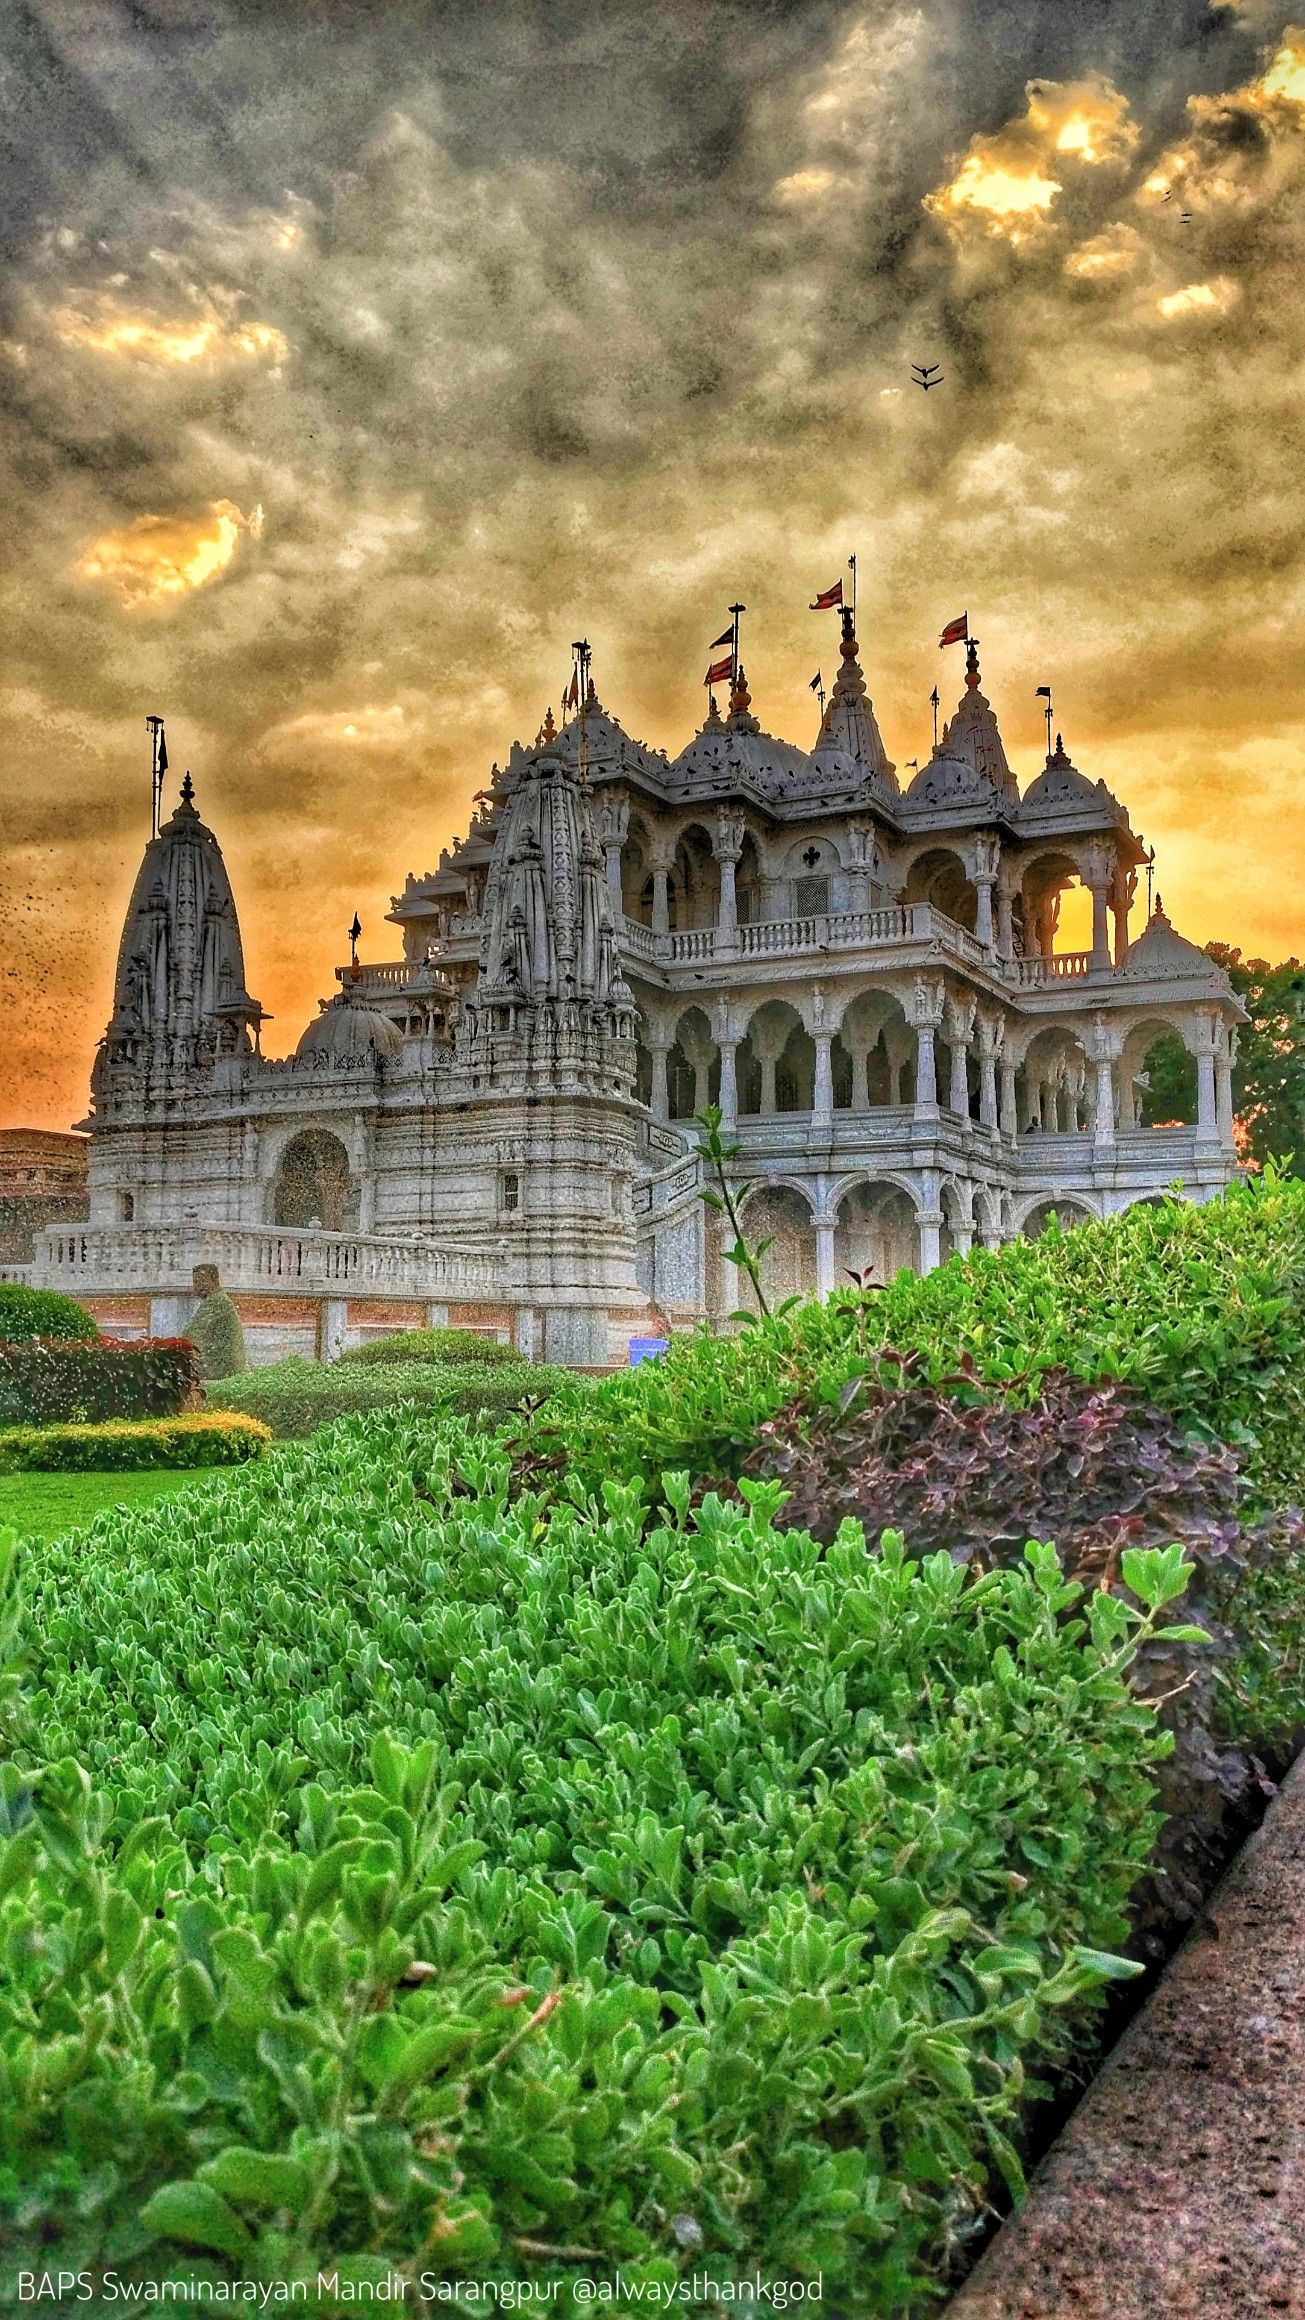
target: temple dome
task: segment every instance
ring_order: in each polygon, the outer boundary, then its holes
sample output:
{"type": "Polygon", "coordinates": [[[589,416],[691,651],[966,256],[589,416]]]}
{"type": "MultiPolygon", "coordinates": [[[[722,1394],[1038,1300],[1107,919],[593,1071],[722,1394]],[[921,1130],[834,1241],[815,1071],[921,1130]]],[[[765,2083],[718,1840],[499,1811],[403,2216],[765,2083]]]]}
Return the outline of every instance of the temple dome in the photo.
{"type": "Polygon", "coordinates": [[[1221,988],[1228,987],[1228,978],[1206,952],[1174,929],[1157,897],[1153,914],[1142,934],[1130,946],[1122,971],[1125,976],[1141,979],[1187,979],[1197,974],[1221,988]]]}
{"type": "Polygon", "coordinates": [[[397,1026],[385,1015],[354,1000],[346,991],[328,1003],[304,1031],[295,1048],[295,1058],[343,1066],[360,1064],[374,1068],[378,1062],[393,1060],[402,1054],[403,1038],[397,1026]]]}
{"type": "Polygon", "coordinates": [[[847,787],[850,767],[854,779],[875,781],[888,791],[897,792],[895,768],[887,756],[860,664],[851,607],[843,611],[839,671],[825,710],[813,758],[831,787],[847,787]]]}
{"type": "MultiPolygon", "coordinates": [[[[1021,801],[1022,810],[1031,813],[1059,811],[1087,806],[1102,807],[1110,796],[1074,766],[1065,751],[1061,735],[1057,733],[1055,750],[1047,758],[1043,772],[1030,784],[1021,801]]],[[[1110,798],[1109,803],[1112,810],[1115,802],[1110,798]]]]}

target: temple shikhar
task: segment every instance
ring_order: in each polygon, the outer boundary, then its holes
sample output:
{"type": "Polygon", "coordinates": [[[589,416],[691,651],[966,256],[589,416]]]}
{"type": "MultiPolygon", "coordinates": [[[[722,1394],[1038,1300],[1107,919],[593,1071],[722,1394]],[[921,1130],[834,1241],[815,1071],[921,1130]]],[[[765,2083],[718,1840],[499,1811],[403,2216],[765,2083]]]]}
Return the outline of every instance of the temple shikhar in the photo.
{"type": "Polygon", "coordinates": [[[89,1222],[41,1232],[27,1278],[72,1289],[120,1333],[184,1327],[199,1267],[214,1268],[241,1308],[253,1359],[335,1351],[384,1329],[452,1319],[513,1342],[531,1356],[595,1367],[625,1361],[630,1339],[728,1314],[741,1300],[716,1215],[702,1204],[699,1111],[715,1103],[739,1147],[747,1229],[778,1295],[933,1268],[956,1252],[1172,1194],[1204,1201],[1236,1170],[1231,1079],[1240,1009],[1223,972],[1155,907],[1132,943],[1128,921],[1145,852],[1124,806],[1055,744],[1021,788],[969,642],[961,699],[906,783],[887,756],[848,608],[842,611],[838,670],[809,746],[762,730],[734,638],[718,704],[676,757],[639,743],[600,698],[582,645],[564,712],[495,766],[467,834],[393,899],[394,958],[336,968],[336,988],[283,1061],[264,1056],[228,873],[186,779],[175,810],[146,848],[122,934],[113,1014],[93,1069],[89,1222]],[[1074,887],[1091,896],[1090,948],[1057,947],[1061,899],[1074,887]],[[1153,1057],[1191,1097],[1153,1124],[1153,1057]]]}

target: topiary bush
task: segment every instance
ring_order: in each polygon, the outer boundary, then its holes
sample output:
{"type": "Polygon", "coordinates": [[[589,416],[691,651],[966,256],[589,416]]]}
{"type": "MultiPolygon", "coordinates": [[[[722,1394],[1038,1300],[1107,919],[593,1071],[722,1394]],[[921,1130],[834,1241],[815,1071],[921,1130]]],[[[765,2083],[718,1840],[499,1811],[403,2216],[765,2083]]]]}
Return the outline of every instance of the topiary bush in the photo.
{"type": "Polygon", "coordinates": [[[239,1409],[263,1420],[278,1438],[303,1438],[344,1414],[382,1412],[410,1403],[429,1412],[504,1419],[525,1405],[543,1401],[569,1373],[542,1364],[415,1361],[392,1365],[340,1361],[328,1364],[290,1356],[285,1361],[205,1385],[205,1404],[212,1409],[239,1409]]]}
{"type": "Polygon", "coordinates": [[[94,1342],[37,1338],[0,1346],[0,1425],[90,1424],[113,1418],[137,1418],[176,1415],[197,1399],[199,1388],[198,1356],[188,1339],[162,1339],[125,1342],[97,1338],[94,1342]]]}
{"type": "Polygon", "coordinates": [[[514,1348],[471,1328],[444,1327],[398,1332],[348,1349],[338,1357],[342,1363],[390,1366],[412,1362],[471,1363],[482,1365],[519,1362],[520,1357],[514,1348]]]}
{"type": "Polygon", "coordinates": [[[201,1376],[206,1379],[224,1378],[243,1373],[247,1367],[245,1339],[238,1311],[230,1295],[219,1287],[205,1295],[187,1323],[187,1335],[196,1348],[201,1376]]]}
{"type": "Polygon", "coordinates": [[[260,1455],[272,1437],[269,1428],[251,1417],[234,1413],[196,1413],[178,1417],[137,1421],[113,1420],[95,1424],[0,1429],[0,1472],[110,1472],[188,1469],[237,1464],[260,1455]]]}
{"type": "Polygon", "coordinates": [[[809,2279],[838,2310],[913,2313],[929,2308],[1000,2175],[1019,2185],[1018,2124],[1031,2089],[1087,2035],[1094,1989],[1118,1972],[1127,1896],[1155,1838],[1151,1775],[1168,1742],[1126,1681],[1130,1660],[1184,1583],[1180,1555],[1136,1554],[1125,1572],[1145,1615],[1104,1594],[1085,1606],[1046,1548],[984,1576],[844,1530],[830,1546],[776,1524],[778,1485],[690,1510],[687,1480],[668,1480],[665,1519],[649,1525],[640,1489],[511,1500],[507,1460],[466,1430],[407,1413],[358,1419],[152,1514],[103,1516],[85,1537],[31,1550],[26,1651],[29,1720],[0,1804],[0,1972],[9,2023],[0,2093],[0,2235],[9,2263],[226,2280],[339,2273],[340,2300],[386,2276],[554,2281],[563,2311],[576,2280],[809,2279]]]}
{"type": "Polygon", "coordinates": [[[96,1321],[77,1301],[63,1293],[16,1284],[0,1283],[0,1343],[17,1343],[37,1338],[55,1340],[97,1340],[100,1334],[96,1321]]]}

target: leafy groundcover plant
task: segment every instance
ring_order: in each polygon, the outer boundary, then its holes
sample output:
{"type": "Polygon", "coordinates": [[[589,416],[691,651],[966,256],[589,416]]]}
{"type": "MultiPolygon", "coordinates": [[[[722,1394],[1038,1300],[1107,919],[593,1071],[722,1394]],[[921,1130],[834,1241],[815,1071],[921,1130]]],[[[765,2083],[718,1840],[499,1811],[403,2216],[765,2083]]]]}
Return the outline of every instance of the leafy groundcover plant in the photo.
{"type": "Polygon", "coordinates": [[[556,2281],[562,2310],[577,2277],[669,2284],[684,2274],[822,2279],[827,2308],[893,2314],[930,2306],[999,2176],[1017,2184],[1021,2109],[1073,2047],[1125,1929],[1125,1901],[1154,1843],[1153,1773],[1170,1743],[1126,1674],[1186,1582],[1179,1551],[1135,1550],[1124,1569],[1139,1610],[1105,1593],[1084,1601],[1046,1547],[983,1575],[843,1526],[829,1545],[777,1524],[778,1484],[691,1506],[688,1479],[668,1476],[657,1520],[637,1485],[511,1497],[507,1457],[462,1426],[404,1413],[354,1420],[168,1505],[29,1552],[23,1686],[0,1695],[14,1725],[0,1845],[0,2237],[7,2267],[73,2268],[135,2280],[331,2279],[339,2309],[354,2283],[448,2277],[556,2281]]]}
{"type": "Polygon", "coordinates": [[[497,1418],[543,1401],[570,1377],[564,1370],[492,1357],[503,1349],[495,1347],[486,1361],[416,1359],[387,1363],[344,1360],[329,1364],[295,1357],[206,1385],[204,1402],[209,1409],[242,1411],[265,1422],[279,1438],[303,1438],[342,1415],[395,1409],[407,1403],[431,1412],[497,1418]]]}
{"type": "Polygon", "coordinates": [[[765,1421],[796,1396],[836,1408],[850,1380],[869,1371],[883,1350],[916,1351],[935,1382],[971,1360],[983,1381],[1015,1394],[1033,1392],[1042,1373],[1060,1368],[1087,1379],[1118,1377],[1197,1432],[1242,1448],[1255,1487],[1271,1502],[1305,1494],[1305,1185],[1267,1170],[1200,1207],[1181,1200],[1133,1207],[1119,1216],[954,1259],[927,1277],[902,1274],[881,1291],[846,1290],[725,1338],[704,1333],[677,1340],[666,1357],[592,1386],[573,1378],[530,1429],[529,1450],[594,1483],[607,1474],[733,1474],[765,1421]]]}

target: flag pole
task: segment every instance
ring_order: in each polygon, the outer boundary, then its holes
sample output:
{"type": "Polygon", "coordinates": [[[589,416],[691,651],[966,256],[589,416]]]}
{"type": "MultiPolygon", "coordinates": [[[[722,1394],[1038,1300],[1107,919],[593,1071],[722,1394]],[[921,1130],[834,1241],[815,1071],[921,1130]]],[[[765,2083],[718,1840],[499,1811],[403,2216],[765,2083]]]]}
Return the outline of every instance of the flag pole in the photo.
{"type": "Polygon", "coordinates": [[[739,602],[728,607],[732,616],[733,636],[732,650],[734,665],[733,682],[737,686],[740,660],[740,616],[747,607],[739,602]]]}
{"type": "Polygon", "coordinates": [[[933,747],[936,755],[938,743],[938,721],[940,702],[940,694],[936,685],[932,691],[930,696],[933,720],[933,747]]]}
{"type": "Polygon", "coordinates": [[[159,835],[161,816],[162,769],[160,763],[160,743],[164,727],[164,720],[159,714],[146,715],[145,724],[151,735],[151,839],[159,835]]]}
{"type": "Polygon", "coordinates": [[[857,560],[856,553],[851,553],[848,558],[851,575],[851,607],[853,618],[853,627],[855,630],[857,599],[857,560]]]}

